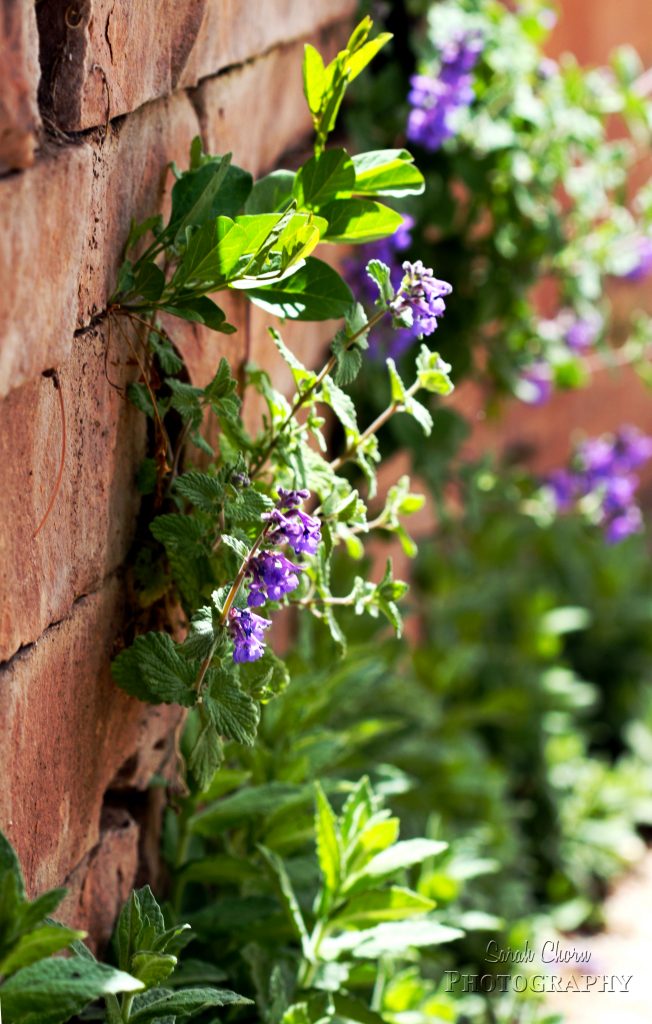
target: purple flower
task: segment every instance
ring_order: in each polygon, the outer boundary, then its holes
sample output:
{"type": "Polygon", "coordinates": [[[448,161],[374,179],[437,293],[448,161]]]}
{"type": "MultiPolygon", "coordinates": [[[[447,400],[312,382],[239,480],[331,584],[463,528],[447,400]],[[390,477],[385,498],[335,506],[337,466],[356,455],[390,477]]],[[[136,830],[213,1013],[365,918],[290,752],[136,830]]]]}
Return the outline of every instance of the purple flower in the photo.
{"type": "Polygon", "coordinates": [[[306,489],[290,490],[281,487],[276,490],[279,498],[277,505],[280,508],[290,509],[299,507],[306,499],[310,497],[310,491],[306,489]]]}
{"type": "Polygon", "coordinates": [[[259,553],[250,560],[248,570],[251,575],[250,590],[248,597],[248,606],[254,607],[263,605],[266,600],[278,601],[286,594],[291,592],[299,586],[299,578],[297,573],[303,571],[301,567],[288,560],[282,553],[265,551],[259,553]]]}
{"type": "Polygon", "coordinates": [[[273,527],[267,535],[268,541],[275,545],[287,543],[298,553],[315,554],[321,539],[321,525],[318,519],[302,511],[297,506],[310,496],[310,492],[306,490],[288,490],[278,488],[279,500],[276,507],[261,517],[273,527]]]}
{"type": "Polygon", "coordinates": [[[404,276],[399,290],[390,305],[393,316],[394,323],[401,327],[407,326],[417,328],[420,336],[432,334],[438,326],[437,318],[442,316],[446,308],[443,298],[452,292],[452,286],[447,282],[435,278],[431,269],[425,267],[421,260],[411,263],[407,261],[403,263],[404,276]]]}
{"type": "Polygon", "coordinates": [[[532,364],[521,376],[516,389],[517,395],[522,401],[535,406],[539,406],[548,402],[552,394],[552,373],[548,363],[538,362],[532,364]]]}
{"type": "Polygon", "coordinates": [[[609,544],[617,543],[631,535],[642,531],[643,525],[642,513],[638,506],[632,505],[622,513],[614,517],[607,522],[605,528],[605,538],[609,544]]]}
{"type": "Polygon", "coordinates": [[[645,278],[652,270],[652,237],[646,236],[640,236],[635,240],[636,254],[636,263],[628,272],[622,275],[624,279],[633,282],[639,282],[645,278]]]}
{"type": "Polygon", "coordinates": [[[585,317],[581,317],[572,320],[565,329],[564,334],[564,339],[568,347],[575,352],[582,352],[589,348],[595,341],[600,326],[600,322],[598,318],[590,319],[585,317]]]}
{"type": "Polygon", "coordinates": [[[407,98],[412,108],[408,117],[407,137],[430,151],[435,151],[456,132],[454,115],[459,110],[470,105],[474,97],[471,74],[483,47],[482,39],[476,34],[464,33],[444,44],[440,54],[440,70],[437,78],[419,74],[411,77],[411,89],[407,98]]]}
{"type": "Polygon", "coordinates": [[[264,640],[264,631],[271,626],[271,620],[264,618],[249,610],[232,607],[229,613],[228,622],[228,629],[234,644],[233,660],[237,663],[250,662],[257,660],[263,655],[265,647],[264,640]]]}
{"type": "Polygon", "coordinates": [[[641,511],[635,500],[639,479],[631,472],[652,457],[652,438],[647,437],[635,428],[624,426],[614,435],[588,439],[578,446],[573,462],[573,470],[558,470],[549,477],[547,482],[559,511],[567,511],[579,501],[578,507],[592,509],[590,513],[603,529],[607,543],[616,543],[641,530],[643,523],[641,511]],[[581,499],[591,498],[588,506],[582,504],[581,499]]]}

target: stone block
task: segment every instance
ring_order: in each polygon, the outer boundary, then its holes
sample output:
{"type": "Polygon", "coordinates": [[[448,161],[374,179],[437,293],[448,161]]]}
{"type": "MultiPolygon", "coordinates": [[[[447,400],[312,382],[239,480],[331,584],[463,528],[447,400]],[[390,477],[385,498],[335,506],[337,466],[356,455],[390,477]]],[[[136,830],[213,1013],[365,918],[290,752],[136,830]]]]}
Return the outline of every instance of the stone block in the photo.
{"type": "Polygon", "coordinates": [[[40,74],[39,63],[39,44],[34,4],[20,0],[4,0],[0,25],[0,173],[32,166],[40,125],[40,117],[37,100],[37,94],[40,74]]]}
{"type": "Polygon", "coordinates": [[[4,284],[0,297],[0,397],[66,358],[70,351],[76,320],[78,282],[82,265],[86,227],[90,208],[92,169],[92,151],[87,145],[69,145],[42,154],[35,166],[25,172],[0,179],[0,222],[4,225],[0,237],[0,277],[4,284]]]}
{"type": "Polygon", "coordinates": [[[125,627],[125,592],[121,581],[114,575],[100,590],[77,600],[70,614],[0,669],[0,731],[4,740],[0,748],[0,775],[4,781],[0,796],[0,827],[17,849],[30,894],[61,884],[99,843],[101,814],[105,795],[121,772],[136,789],[147,786],[158,754],[162,762],[167,756],[168,736],[180,718],[180,709],[173,707],[149,707],[128,696],[115,685],[109,673],[115,639],[125,627]]]}
{"type": "Polygon", "coordinates": [[[106,327],[74,337],[72,355],[57,365],[67,433],[61,486],[49,517],[36,538],[32,537],[46,510],[55,485],[61,460],[62,426],[59,396],[52,379],[41,376],[10,394],[2,403],[0,419],[0,456],[4,469],[0,501],[0,559],[3,569],[0,585],[0,661],[10,657],[22,646],[34,642],[46,627],[67,615],[75,599],[95,588],[124,560],[134,534],[139,503],[134,477],[145,448],[145,417],[125,399],[122,390],[137,371],[127,342],[113,329],[110,340],[106,327]]]}
{"type": "Polygon", "coordinates": [[[316,0],[310,5],[301,0],[191,0],[159,0],[155,5],[147,0],[90,0],[71,15],[67,0],[54,0],[37,8],[43,48],[44,97],[58,126],[74,132],[102,125],[109,120],[136,110],[148,101],[168,95],[234,65],[244,63],[287,40],[300,38],[326,25],[352,17],[356,6],[353,0],[316,0]]]}

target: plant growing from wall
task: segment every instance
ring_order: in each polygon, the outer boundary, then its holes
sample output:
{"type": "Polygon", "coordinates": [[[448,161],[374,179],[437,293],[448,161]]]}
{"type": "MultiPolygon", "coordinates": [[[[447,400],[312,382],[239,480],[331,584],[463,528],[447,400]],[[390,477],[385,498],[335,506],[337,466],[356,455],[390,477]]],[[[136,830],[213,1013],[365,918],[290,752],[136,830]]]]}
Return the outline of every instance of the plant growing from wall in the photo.
{"type": "Polygon", "coordinates": [[[378,584],[357,577],[349,594],[333,594],[329,581],[332,551],[344,545],[355,559],[363,556],[363,541],[376,527],[395,533],[411,548],[400,518],[421,506],[405,478],[389,491],[384,508],[370,519],[364,499],[342,470],[355,464],[365,473],[370,497],[375,494],[379,428],[397,413],[408,413],[430,434],[433,419],[417,393],[450,393],[449,366],[423,344],[415,362],[413,383],[406,385],[389,359],[389,398],[383,411],[365,428],[358,424],[355,407],[344,389],[358,374],[371,330],[383,320],[399,328],[411,323],[424,336],[434,332],[451,288],[420,263],[406,264],[402,280],[391,283],[389,269],[377,259],[368,266],[378,294],[373,311],[364,311],[336,271],[310,254],[319,242],[363,243],[393,233],[402,218],[382,202],[383,197],[420,193],[424,182],[407,151],[368,152],[351,158],[343,148],[324,149],[346,87],[388,37],[369,40],[369,19],[356,28],[346,48],[326,68],[314,48],[306,47],[303,82],[316,129],[315,154],[295,172],[277,171],[256,183],[226,157],[206,157],[197,139],[193,144],[189,171],[177,174],[168,224],[154,217],[132,228],[128,251],[148,235],[154,238],[139,257],[124,262],[109,313],[148,328],[142,380],[131,387],[130,397],[151,419],[155,449],[140,473],[141,490],[152,494],[155,512],[150,531],[160,547],[144,549],[139,565],[143,602],[170,594],[181,603],[188,632],[181,644],[165,631],[140,635],[114,660],[113,677],[128,692],[144,701],[195,708],[196,736],[188,761],[195,776],[206,786],[221,761],[221,736],[254,742],[260,705],[286,684],[287,670],[264,642],[271,620],[258,613],[288,603],[323,619],[341,650],[346,642],[337,618],[337,607],[351,605],[358,614],[384,615],[398,632],[402,628],[397,602],[407,587],[393,578],[390,564],[378,584]],[[291,353],[276,330],[271,336],[294,377],[295,393],[288,402],[263,372],[249,367],[245,385],[262,396],[267,410],[260,431],[252,436],[242,424],[240,396],[225,359],[203,390],[183,380],[183,363],[155,316],[164,311],[227,333],[233,329],[208,292],[239,288],[254,302],[278,316],[304,320],[344,318],[320,372],[309,370],[291,353]],[[337,455],[331,457],[323,412],[326,408],[340,425],[344,440],[337,455]],[[188,441],[210,459],[208,469],[180,471],[188,441]],[[215,415],[220,429],[217,454],[199,433],[207,409],[215,415]],[[172,443],[169,423],[177,420],[176,444],[172,443]]]}

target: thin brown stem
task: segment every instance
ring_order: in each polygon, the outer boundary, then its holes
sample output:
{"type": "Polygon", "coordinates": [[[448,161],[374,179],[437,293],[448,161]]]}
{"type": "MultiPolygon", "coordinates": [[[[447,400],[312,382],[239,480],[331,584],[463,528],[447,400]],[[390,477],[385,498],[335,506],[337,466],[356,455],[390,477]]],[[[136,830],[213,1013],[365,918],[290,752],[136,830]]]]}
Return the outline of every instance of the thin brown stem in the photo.
{"type": "MultiPolygon", "coordinates": [[[[385,423],[397,412],[402,411],[404,404],[402,401],[393,401],[379,415],[360,436],[355,443],[351,446],[341,455],[331,461],[330,467],[336,471],[352,458],[355,454],[370,437],[376,434],[385,423]]],[[[406,391],[406,398],[410,398],[418,391],[420,386],[418,381],[406,391]]]]}

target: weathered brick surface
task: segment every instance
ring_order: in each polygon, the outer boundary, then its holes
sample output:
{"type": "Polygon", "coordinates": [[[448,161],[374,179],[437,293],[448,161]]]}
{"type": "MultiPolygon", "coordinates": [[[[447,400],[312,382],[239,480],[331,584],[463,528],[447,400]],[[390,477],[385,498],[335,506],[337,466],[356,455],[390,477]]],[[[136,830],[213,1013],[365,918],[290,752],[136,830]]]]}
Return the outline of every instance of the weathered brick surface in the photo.
{"type": "Polygon", "coordinates": [[[147,0],[92,0],[71,14],[67,0],[56,0],[39,6],[38,14],[46,51],[44,59],[45,92],[55,120],[62,129],[77,131],[101,125],[111,118],[133,111],[148,101],[190,86],[232,65],[242,63],[287,40],[300,38],[320,27],[352,16],[356,6],[353,0],[278,0],[161,0],[154,4],[147,0]]]}
{"type": "Polygon", "coordinates": [[[34,5],[24,0],[4,0],[0,22],[0,172],[29,167],[33,162],[40,122],[37,100],[37,92],[40,73],[38,58],[38,37],[34,5]]]}
{"type": "Polygon", "coordinates": [[[167,737],[179,714],[178,708],[149,708],[120,691],[110,678],[109,662],[115,638],[123,627],[124,593],[120,581],[114,576],[98,592],[78,600],[68,618],[47,630],[36,643],[18,654],[0,672],[0,734],[4,738],[0,748],[0,824],[17,848],[31,893],[61,883],[99,843],[103,796],[122,767],[128,771],[128,780],[134,788],[145,788],[155,765],[168,757],[167,737]]]}
{"type": "Polygon", "coordinates": [[[61,455],[62,427],[58,393],[51,379],[42,377],[14,391],[3,401],[0,419],[0,461],[4,468],[0,500],[0,561],[3,569],[0,579],[0,661],[10,657],[22,645],[33,642],[48,625],[66,616],[76,598],[93,589],[123,561],[132,540],[139,503],[134,480],[135,470],[145,451],[145,419],[124,397],[121,390],[137,371],[127,344],[114,329],[109,346],[107,328],[74,337],[72,354],[57,365],[68,431],[61,487],[49,518],[36,538],[32,537],[45,512],[56,481],[61,455]]]}
{"type": "Polygon", "coordinates": [[[182,167],[187,166],[190,143],[199,132],[199,124],[191,103],[185,93],[144,106],[130,117],[111,125],[106,134],[100,132],[89,141],[92,159],[91,211],[87,221],[84,253],[79,285],[78,327],[87,324],[94,314],[104,309],[114,289],[132,219],[139,220],[156,213],[168,211],[173,178],[168,169],[169,162],[175,161],[182,167]]]}
{"type": "Polygon", "coordinates": [[[0,294],[0,396],[60,362],[69,353],[76,322],[78,283],[83,261],[84,241],[90,206],[92,167],[92,152],[86,145],[71,145],[42,154],[35,166],[24,172],[0,179],[0,279],[4,282],[0,294]]]}

